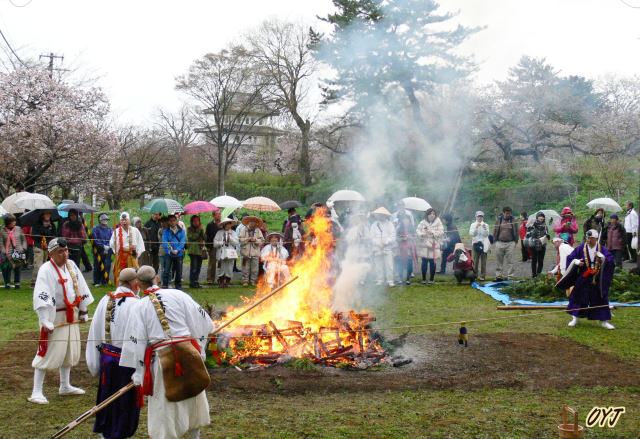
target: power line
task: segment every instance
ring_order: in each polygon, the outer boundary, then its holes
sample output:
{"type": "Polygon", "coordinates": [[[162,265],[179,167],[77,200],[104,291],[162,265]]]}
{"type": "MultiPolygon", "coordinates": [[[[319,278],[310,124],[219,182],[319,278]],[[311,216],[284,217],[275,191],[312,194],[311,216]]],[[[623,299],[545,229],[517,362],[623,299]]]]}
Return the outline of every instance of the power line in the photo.
{"type": "Polygon", "coordinates": [[[5,36],[1,29],[0,30],[0,35],[11,52],[15,57],[22,65],[26,67],[26,65],[21,59],[12,47],[5,36]]]}
{"type": "Polygon", "coordinates": [[[625,0],[620,0],[623,4],[631,8],[638,9],[640,9],[640,5],[636,5],[630,4],[625,0]]]}

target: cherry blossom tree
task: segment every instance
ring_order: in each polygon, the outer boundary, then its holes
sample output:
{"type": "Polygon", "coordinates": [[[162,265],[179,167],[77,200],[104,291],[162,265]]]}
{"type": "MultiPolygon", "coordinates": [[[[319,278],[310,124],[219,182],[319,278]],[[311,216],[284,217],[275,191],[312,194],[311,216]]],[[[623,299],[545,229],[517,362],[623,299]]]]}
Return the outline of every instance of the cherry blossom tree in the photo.
{"type": "Polygon", "coordinates": [[[116,139],[108,126],[109,102],[100,88],[75,86],[66,82],[60,77],[50,77],[48,70],[38,67],[20,67],[11,71],[0,73],[0,148],[5,166],[0,174],[0,195],[4,197],[13,190],[46,191],[53,187],[72,188],[79,190],[91,190],[99,185],[98,177],[108,172],[115,149],[116,139]]]}

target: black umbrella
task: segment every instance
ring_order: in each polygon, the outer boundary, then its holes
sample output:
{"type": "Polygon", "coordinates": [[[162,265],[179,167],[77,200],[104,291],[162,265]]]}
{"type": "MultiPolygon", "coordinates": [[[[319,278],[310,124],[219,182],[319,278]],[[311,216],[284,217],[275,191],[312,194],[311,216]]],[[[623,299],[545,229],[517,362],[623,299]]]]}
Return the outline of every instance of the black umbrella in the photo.
{"type": "Polygon", "coordinates": [[[56,221],[60,219],[60,217],[56,209],[37,209],[28,212],[22,215],[18,218],[17,222],[19,226],[33,226],[38,223],[40,217],[43,213],[47,212],[51,213],[51,221],[56,221]]]}
{"type": "Polygon", "coordinates": [[[280,206],[281,209],[286,210],[292,208],[297,208],[302,207],[302,203],[299,202],[294,200],[290,200],[282,203],[280,206]]]}
{"type": "Polygon", "coordinates": [[[97,209],[83,203],[72,203],[64,206],[59,209],[59,210],[68,212],[72,210],[76,210],[80,213],[92,213],[97,211],[97,209]]]}

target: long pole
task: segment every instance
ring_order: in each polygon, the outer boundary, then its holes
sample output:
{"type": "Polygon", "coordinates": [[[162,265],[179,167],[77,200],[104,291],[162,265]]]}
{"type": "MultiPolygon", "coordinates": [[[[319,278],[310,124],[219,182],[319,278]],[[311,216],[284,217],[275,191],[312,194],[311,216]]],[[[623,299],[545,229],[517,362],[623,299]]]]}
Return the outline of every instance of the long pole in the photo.
{"type": "MultiPolygon", "coordinates": [[[[80,415],[80,416],[53,435],[49,439],[58,439],[64,436],[79,425],[105,408],[134,387],[134,383],[131,382],[122,388],[99,404],[80,415]]],[[[299,278],[296,275],[285,283],[247,308],[242,312],[233,318],[221,325],[208,335],[212,336],[218,333],[227,326],[258,306],[299,278]]]]}

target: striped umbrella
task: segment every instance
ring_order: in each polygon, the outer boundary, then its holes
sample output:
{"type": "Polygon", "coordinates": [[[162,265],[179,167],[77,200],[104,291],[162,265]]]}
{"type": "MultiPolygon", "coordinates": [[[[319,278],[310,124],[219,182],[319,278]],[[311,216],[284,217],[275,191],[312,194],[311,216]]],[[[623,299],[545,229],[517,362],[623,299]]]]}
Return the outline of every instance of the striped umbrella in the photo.
{"type": "Polygon", "coordinates": [[[266,197],[259,196],[253,197],[246,200],[242,203],[244,208],[247,209],[259,211],[267,211],[271,212],[276,211],[280,211],[281,209],[276,202],[266,197]]]}

